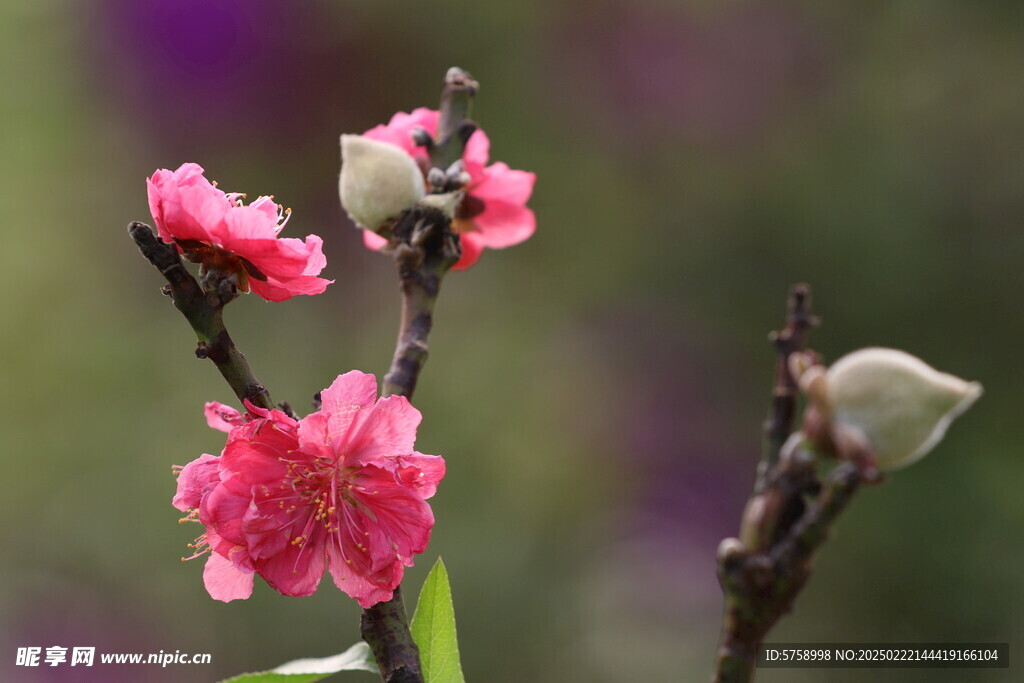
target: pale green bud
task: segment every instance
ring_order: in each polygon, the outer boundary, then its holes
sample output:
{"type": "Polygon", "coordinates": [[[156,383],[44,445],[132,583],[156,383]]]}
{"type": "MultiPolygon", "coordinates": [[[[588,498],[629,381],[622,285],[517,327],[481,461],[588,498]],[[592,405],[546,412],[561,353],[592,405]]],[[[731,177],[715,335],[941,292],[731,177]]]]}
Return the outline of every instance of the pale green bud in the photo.
{"type": "Polygon", "coordinates": [[[851,353],[837,360],[824,375],[824,399],[835,428],[851,428],[860,432],[870,445],[880,470],[898,469],[919,460],[941,440],[951,422],[973,404],[982,394],[982,386],[936,370],[914,356],[899,350],[880,348],[866,348],[851,353]]]}
{"type": "Polygon", "coordinates": [[[339,190],[342,205],[357,226],[376,232],[418,202],[425,194],[424,178],[414,159],[403,150],[394,145],[357,135],[341,135],[342,162],[339,190]]]}

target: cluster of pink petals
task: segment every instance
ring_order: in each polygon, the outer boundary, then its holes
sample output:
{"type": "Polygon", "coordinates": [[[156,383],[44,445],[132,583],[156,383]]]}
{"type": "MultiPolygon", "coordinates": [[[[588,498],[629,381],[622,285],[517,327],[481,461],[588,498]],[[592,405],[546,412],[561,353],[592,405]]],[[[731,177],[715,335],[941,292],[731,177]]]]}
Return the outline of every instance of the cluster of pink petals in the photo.
{"type": "Polygon", "coordinates": [[[269,301],[282,301],[299,294],[320,294],[331,281],[317,277],[326,264],[320,236],[310,235],[304,240],[277,237],[287,218],[282,219],[282,209],[269,197],[261,197],[247,206],[242,204],[238,193],[224,193],[204,177],[202,167],[193,163],[185,163],[175,171],[160,168],[147,182],[149,206],[160,237],[165,242],[175,244],[186,257],[205,266],[236,274],[242,291],[252,291],[269,301]]]}
{"type": "MultiPolygon", "coordinates": [[[[484,248],[504,248],[523,242],[534,233],[536,226],[534,212],[525,206],[532,193],[536,177],[535,173],[512,169],[500,161],[488,166],[490,142],[486,134],[478,129],[472,134],[464,149],[463,162],[470,178],[465,197],[456,215],[454,227],[460,234],[463,255],[453,268],[459,270],[468,268],[478,260],[484,248]]],[[[366,132],[364,136],[398,146],[411,155],[423,167],[429,166],[428,153],[424,148],[415,144],[412,136],[414,129],[423,128],[434,137],[438,132],[439,111],[419,108],[410,113],[397,112],[387,125],[379,125],[366,132]]],[[[377,250],[387,243],[385,239],[370,231],[363,231],[366,247],[377,250]]]]}
{"type": "Polygon", "coordinates": [[[221,602],[250,597],[256,573],[284,595],[303,596],[314,593],[326,569],[336,585],[365,608],[391,598],[413,556],[426,549],[435,519],[427,502],[446,471],[443,458],[416,452],[413,445],[421,415],[404,397],[392,396],[378,400],[375,376],[353,371],[340,376],[321,394],[322,408],[298,421],[280,411],[260,409],[247,402],[248,415],[217,403],[206,404],[208,424],[229,434],[222,456],[204,455],[180,469],[174,506],[205,526],[205,533],[195,541],[196,557],[209,552],[203,580],[210,595],[221,602]]]}

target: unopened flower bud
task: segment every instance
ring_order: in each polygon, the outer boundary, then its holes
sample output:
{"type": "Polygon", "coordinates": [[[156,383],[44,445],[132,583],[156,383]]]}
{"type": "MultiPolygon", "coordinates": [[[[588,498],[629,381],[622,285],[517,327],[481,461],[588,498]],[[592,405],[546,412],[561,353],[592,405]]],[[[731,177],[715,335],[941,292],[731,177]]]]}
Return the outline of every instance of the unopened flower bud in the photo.
{"type": "Polygon", "coordinates": [[[898,469],[919,460],[941,440],[951,422],[975,402],[982,393],[982,386],[936,370],[914,356],[899,350],[880,348],[866,348],[851,353],[837,360],[825,373],[825,391],[827,408],[835,428],[851,428],[860,432],[870,445],[880,470],[898,469]]]}
{"type": "Polygon", "coordinates": [[[394,145],[358,135],[341,135],[342,163],[339,190],[342,205],[357,226],[376,232],[425,196],[425,189],[423,176],[414,159],[402,149],[394,145]]]}

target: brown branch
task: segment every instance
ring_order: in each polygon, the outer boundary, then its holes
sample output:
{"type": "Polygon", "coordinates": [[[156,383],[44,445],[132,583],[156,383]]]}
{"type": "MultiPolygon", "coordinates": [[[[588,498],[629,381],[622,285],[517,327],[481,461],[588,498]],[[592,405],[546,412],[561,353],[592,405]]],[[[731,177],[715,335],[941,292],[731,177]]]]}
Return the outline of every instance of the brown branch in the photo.
{"type": "Polygon", "coordinates": [[[837,465],[820,485],[814,474],[815,457],[800,448],[781,455],[775,475],[766,485],[764,492],[752,498],[746,512],[743,527],[771,520],[785,525],[770,540],[752,534],[749,542],[761,542],[759,547],[737,539],[725,539],[719,549],[719,578],[726,598],[722,635],[718,651],[714,682],[719,683],[747,683],[753,680],[757,649],[768,632],[782,616],[791,610],[797,596],[810,579],[815,552],[825,540],[834,522],[865,478],[857,463],[845,462],[837,465]],[[795,504],[800,514],[791,515],[795,504]]]}
{"type": "Polygon", "coordinates": [[[408,628],[408,619],[401,593],[401,586],[397,586],[394,591],[392,599],[365,609],[361,618],[361,629],[362,637],[370,646],[383,679],[389,683],[424,683],[418,648],[412,638],[408,628]]]}
{"type": "MultiPolygon", "coordinates": [[[[450,218],[437,208],[419,205],[405,214],[394,227],[390,241],[400,281],[402,296],[401,324],[392,363],[383,383],[382,395],[399,395],[411,399],[428,353],[428,337],[433,325],[433,311],[443,277],[461,255],[459,240],[452,227],[450,218]]],[[[418,649],[411,635],[401,592],[398,586],[392,599],[364,610],[361,621],[362,637],[371,647],[383,680],[389,683],[422,683],[423,675],[418,649]]],[[[468,115],[470,101],[476,90],[476,83],[462,70],[454,68],[448,72],[441,98],[441,114],[437,142],[426,140],[434,166],[445,170],[461,158],[465,143],[475,126],[464,118],[468,115]]],[[[452,188],[440,187],[445,192],[452,188]]]]}
{"type": "Polygon", "coordinates": [[[786,323],[784,329],[769,334],[769,339],[776,349],[776,363],[771,414],[764,424],[764,445],[754,493],[760,492],[769,469],[778,461],[780,450],[792,432],[797,403],[798,387],[789,369],[789,358],[791,354],[802,351],[805,347],[807,334],[812,327],[818,324],[819,320],[811,314],[811,289],[806,283],[792,286],[788,297],[786,323]]]}
{"type": "Polygon", "coordinates": [[[383,395],[400,395],[411,399],[421,370],[426,361],[428,353],[428,339],[433,323],[433,310],[444,275],[458,259],[461,253],[457,235],[452,231],[450,219],[438,210],[426,207],[416,207],[405,215],[396,226],[394,233],[401,241],[393,251],[401,285],[402,307],[400,330],[391,367],[384,380],[383,395]]]}
{"type": "Polygon", "coordinates": [[[773,336],[777,352],[771,419],[766,423],[766,446],[759,469],[758,483],[746,507],[741,521],[739,538],[724,539],[718,550],[718,574],[725,598],[722,633],[716,659],[714,683],[749,683],[754,677],[757,649],[776,622],[791,609],[795,600],[810,578],[814,555],[825,539],[837,518],[861,483],[877,481],[872,455],[850,440],[840,461],[822,481],[818,474],[819,458],[804,446],[803,434],[791,434],[796,411],[797,386],[788,369],[789,354],[803,350],[808,330],[817,322],[810,312],[810,289],[805,285],[797,285],[791,290],[786,327],[773,336]]]}
{"type": "Polygon", "coordinates": [[[171,297],[175,306],[189,322],[199,339],[195,353],[198,358],[210,358],[240,400],[247,399],[255,405],[264,408],[274,408],[267,390],[254,376],[244,355],[238,350],[223,323],[223,306],[237,296],[235,285],[228,280],[221,281],[212,291],[205,291],[185,267],[176,247],[159,239],[148,225],[140,222],[131,222],[128,227],[129,233],[141,252],[168,282],[163,291],[171,297]]]}
{"type": "Polygon", "coordinates": [[[773,558],[780,570],[785,571],[789,568],[805,562],[816,549],[826,540],[831,525],[845,508],[860,485],[872,481],[858,463],[844,462],[836,467],[830,472],[814,506],[809,509],[773,549],[773,558]]]}

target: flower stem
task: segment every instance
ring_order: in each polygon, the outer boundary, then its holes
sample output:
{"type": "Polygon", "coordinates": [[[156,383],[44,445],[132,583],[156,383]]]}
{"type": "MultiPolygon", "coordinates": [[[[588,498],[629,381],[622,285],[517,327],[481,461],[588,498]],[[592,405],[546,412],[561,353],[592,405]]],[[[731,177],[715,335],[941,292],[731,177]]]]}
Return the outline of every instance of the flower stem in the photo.
{"type": "MultiPolygon", "coordinates": [[[[443,277],[462,255],[459,241],[449,218],[436,208],[417,206],[405,214],[394,227],[392,240],[395,262],[399,275],[402,297],[401,323],[392,363],[383,383],[382,396],[397,395],[411,399],[428,353],[428,337],[433,325],[433,311],[443,277]]],[[[410,633],[407,615],[399,586],[395,590],[392,599],[364,610],[361,621],[362,637],[371,647],[383,680],[389,683],[422,683],[423,677],[418,649],[410,633]]],[[[447,73],[441,99],[438,135],[430,150],[432,164],[443,169],[462,158],[465,143],[476,127],[466,119],[477,85],[466,72],[454,67],[447,73]]]]}
{"type": "Polygon", "coordinates": [[[818,458],[804,447],[802,435],[792,435],[796,406],[796,388],[788,369],[788,355],[802,349],[807,331],[816,322],[810,312],[810,289],[800,284],[791,291],[786,328],[772,337],[778,351],[772,417],[766,425],[766,444],[758,474],[758,482],[744,512],[738,538],[727,538],[718,546],[718,574],[725,601],[722,630],[713,683],[750,683],[755,673],[757,648],[780,617],[791,610],[795,600],[810,578],[813,555],[823,543],[835,521],[861,483],[870,479],[859,463],[871,461],[862,454],[851,454],[850,459],[835,465],[822,481],[817,472],[818,458]]]}
{"type": "Polygon", "coordinates": [[[129,233],[144,256],[169,281],[164,290],[172,299],[175,306],[189,322],[198,336],[197,358],[210,358],[240,400],[247,399],[255,405],[264,408],[274,408],[267,390],[254,376],[245,357],[234,344],[223,322],[223,306],[234,296],[206,292],[184,266],[176,247],[157,238],[149,226],[140,222],[131,222],[128,227],[129,233]]]}

